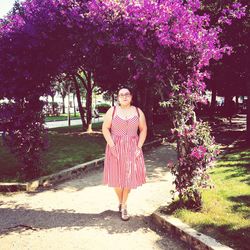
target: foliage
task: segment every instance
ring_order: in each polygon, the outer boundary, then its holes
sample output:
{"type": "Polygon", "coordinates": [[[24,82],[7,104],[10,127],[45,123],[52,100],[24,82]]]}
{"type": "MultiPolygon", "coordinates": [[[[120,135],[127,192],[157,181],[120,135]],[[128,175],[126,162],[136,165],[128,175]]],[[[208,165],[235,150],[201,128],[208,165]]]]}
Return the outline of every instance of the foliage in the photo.
{"type": "MultiPolygon", "coordinates": [[[[208,88],[211,88],[211,85],[215,85],[218,95],[224,95],[222,96],[233,95],[246,95],[247,75],[249,71],[247,60],[249,53],[249,42],[250,20],[250,16],[249,5],[246,10],[246,15],[239,20],[232,21],[232,19],[229,20],[230,25],[225,24],[221,25],[222,31],[220,35],[220,40],[228,44],[233,47],[232,54],[229,56],[225,56],[219,61],[211,61],[209,68],[211,72],[211,79],[207,80],[208,88]]],[[[217,0],[202,0],[203,12],[210,14],[211,24],[216,26],[216,22],[224,8],[227,13],[228,11],[228,7],[232,1],[230,0],[219,1],[217,0]]],[[[249,0],[238,0],[237,2],[243,5],[247,6],[249,0]]]]}
{"type": "Polygon", "coordinates": [[[214,139],[210,134],[210,128],[207,123],[203,122],[195,122],[190,125],[184,125],[179,127],[172,130],[175,137],[178,142],[178,164],[169,163],[168,165],[171,171],[176,177],[174,182],[176,189],[175,191],[172,191],[173,194],[178,193],[181,202],[182,202],[189,208],[200,209],[202,205],[201,195],[199,191],[202,188],[212,188],[212,184],[208,175],[207,171],[210,166],[210,164],[214,158],[218,153],[218,148],[215,144],[214,139]]]}
{"type": "Polygon", "coordinates": [[[24,178],[32,178],[36,177],[40,173],[41,169],[40,159],[41,153],[46,148],[47,144],[47,134],[43,124],[44,124],[44,116],[40,110],[44,103],[39,102],[35,105],[34,101],[29,100],[25,99],[19,100],[5,104],[0,105],[0,113],[5,115],[5,126],[3,126],[3,138],[4,144],[8,146],[12,153],[22,162],[21,169],[18,169],[19,174],[24,178]],[[29,112],[25,112],[28,108],[29,112]]]}
{"type": "Polygon", "coordinates": [[[59,116],[60,112],[59,108],[59,104],[56,102],[48,102],[50,103],[46,103],[43,109],[43,111],[46,117],[47,116],[59,116]]]}
{"type": "Polygon", "coordinates": [[[98,104],[96,105],[96,109],[97,109],[99,113],[106,113],[107,111],[111,106],[109,104],[103,103],[98,104]]]}

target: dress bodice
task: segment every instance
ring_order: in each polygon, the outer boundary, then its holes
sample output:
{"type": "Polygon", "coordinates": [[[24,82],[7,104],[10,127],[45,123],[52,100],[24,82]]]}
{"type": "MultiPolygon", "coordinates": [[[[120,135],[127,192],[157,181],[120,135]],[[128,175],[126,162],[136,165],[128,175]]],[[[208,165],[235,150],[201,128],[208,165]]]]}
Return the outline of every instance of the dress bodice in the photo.
{"type": "Polygon", "coordinates": [[[127,119],[122,118],[116,113],[116,109],[113,114],[112,122],[111,127],[111,133],[112,135],[125,136],[135,136],[139,135],[137,134],[139,125],[139,118],[138,114],[131,117],[127,119]]]}

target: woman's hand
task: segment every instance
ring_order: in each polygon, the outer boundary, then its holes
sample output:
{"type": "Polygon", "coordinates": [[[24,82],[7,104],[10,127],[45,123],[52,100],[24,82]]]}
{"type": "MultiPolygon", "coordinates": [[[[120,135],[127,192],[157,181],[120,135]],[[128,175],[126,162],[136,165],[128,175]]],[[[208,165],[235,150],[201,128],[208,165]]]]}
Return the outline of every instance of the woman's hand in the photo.
{"type": "Polygon", "coordinates": [[[118,153],[115,145],[114,144],[111,148],[110,146],[111,153],[114,157],[118,158],[118,153]]]}
{"type": "Polygon", "coordinates": [[[137,146],[136,149],[135,153],[136,159],[141,153],[142,149],[141,148],[137,146]]]}

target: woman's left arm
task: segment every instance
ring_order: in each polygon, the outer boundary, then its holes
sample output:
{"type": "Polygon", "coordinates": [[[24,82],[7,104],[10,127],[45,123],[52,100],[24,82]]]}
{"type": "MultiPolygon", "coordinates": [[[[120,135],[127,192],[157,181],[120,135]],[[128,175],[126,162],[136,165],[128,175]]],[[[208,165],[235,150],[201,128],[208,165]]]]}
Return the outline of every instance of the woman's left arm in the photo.
{"type": "Polygon", "coordinates": [[[140,116],[139,119],[139,131],[140,129],[138,144],[137,146],[141,149],[145,141],[147,134],[147,126],[145,116],[143,112],[138,108],[140,116]]]}

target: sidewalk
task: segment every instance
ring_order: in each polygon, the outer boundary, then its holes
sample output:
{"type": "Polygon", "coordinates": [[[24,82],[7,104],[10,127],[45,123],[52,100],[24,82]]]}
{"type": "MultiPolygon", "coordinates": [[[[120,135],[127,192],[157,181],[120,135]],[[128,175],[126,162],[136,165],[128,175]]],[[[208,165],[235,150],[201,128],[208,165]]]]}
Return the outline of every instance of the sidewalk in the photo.
{"type": "MultiPolygon", "coordinates": [[[[66,127],[68,127],[68,121],[66,120],[62,121],[53,121],[45,122],[45,127],[48,128],[66,127]]],[[[71,126],[77,125],[81,125],[82,124],[82,120],[80,118],[78,119],[74,119],[69,122],[71,122],[71,126]]],[[[95,123],[103,122],[103,117],[98,117],[100,118],[92,118],[92,124],[95,123]]]]}
{"type": "MultiPolygon", "coordinates": [[[[45,127],[49,129],[53,128],[62,127],[68,127],[68,121],[66,120],[62,121],[53,121],[45,122],[45,127]]],[[[71,120],[71,126],[80,125],[82,124],[82,122],[80,118],[79,119],[75,119],[71,120]]],[[[103,122],[103,117],[98,117],[100,118],[92,118],[92,124],[95,123],[103,122]]],[[[0,136],[1,136],[3,132],[1,130],[0,132],[0,136]]]]}
{"type": "Polygon", "coordinates": [[[131,191],[128,201],[128,210],[132,218],[126,222],[121,221],[117,209],[118,205],[117,198],[113,189],[101,184],[102,178],[102,169],[93,171],[78,179],[72,180],[59,185],[52,189],[33,194],[24,193],[8,194],[6,195],[0,194],[0,243],[1,249],[6,249],[10,250],[15,249],[22,250],[30,249],[34,250],[45,249],[62,249],[69,250],[73,249],[96,250],[118,250],[122,249],[131,250],[147,250],[158,249],[185,250],[189,249],[186,245],[179,240],[163,233],[155,228],[150,219],[150,215],[160,206],[171,200],[171,197],[169,192],[172,187],[172,177],[166,168],[167,160],[176,160],[176,152],[168,145],[162,145],[149,151],[145,155],[147,171],[147,183],[140,187],[131,191]]]}

